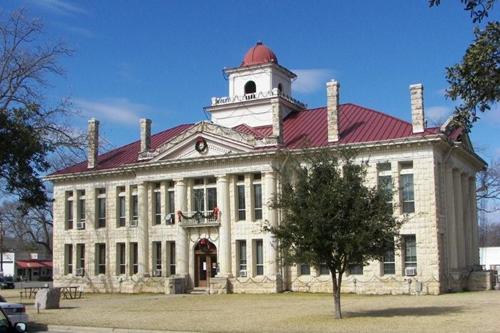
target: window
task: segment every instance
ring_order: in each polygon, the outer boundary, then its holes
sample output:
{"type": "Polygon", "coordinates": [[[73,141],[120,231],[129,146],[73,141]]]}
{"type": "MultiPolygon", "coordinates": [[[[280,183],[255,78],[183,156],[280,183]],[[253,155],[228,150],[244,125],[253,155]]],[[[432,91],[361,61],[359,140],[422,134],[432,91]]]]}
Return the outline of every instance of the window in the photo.
{"type": "Polygon", "coordinates": [[[168,208],[167,213],[169,214],[169,218],[167,219],[167,223],[173,224],[175,221],[175,197],[174,186],[173,182],[169,182],[169,186],[167,194],[168,198],[168,208]]]}
{"type": "Polygon", "coordinates": [[[138,243],[134,242],[132,243],[130,243],[130,274],[137,274],[138,272],[138,243]]]}
{"type": "Polygon", "coordinates": [[[282,85],[280,82],[277,87],[278,88],[278,92],[281,94],[283,91],[282,85]]]}
{"type": "Polygon", "coordinates": [[[254,219],[257,220],[261,220],[262,218],[262,186],[260,182],[261,180],[261,174],[255,174],[253,180],[253,193],[254,199],[253,197],[254,203],[254,219]]]}
{"type": "Polygon", "coordinates": [[[175,275],[176,273],[176,263],[175,246],[175,242],[173,241],[169,241],[170,242],[167,242],[168,246],[167,248],[169,251],[168,255],[169,257],[169,261],[170,275],[175,275]]]}
{"type": "Polygon", "coordinates": [[[363,265],[361,264],[352,264],[350,265],[349,266],[349,274],[354,275],[363,275],[363,265]]]}
{"type": "Polygon", "coordinates": [[[117,266],[117,275],[121,275],[126,274],[126,244],[124,243],[118,243],[116,244],[117,266]]]}
{"type": "Polygon", "coordinates": [[[131,226],[137,226],[138,222],[139,213],[137,188],[134,188],[132,192],[131,201],[131,213],[132,217],[131,222],[131,226]]]}
{"type": "Polygon", "coordinates": [[[78,210],[79,222],[83,223],[84,224],[86,219],[85,200],[85,190],[81,190],[79,191],[78,192],[78,210]]]}
{"type": "Polygon", "coordinates": [[[99,274],[106,274],[106,245],[103,243],[97,243],[96,246],[96,275],[99,274]]]}
{"type": "Polygon", "coordinates": [[[124,227],[126,224],[126,196],[125,187],[119,187],[118,190],[118,224],[117,222],[118,227],[124,227]]]}
{"type": "Polygon", "coordinates": [[[388,275],[395,274],[395,256],[394,243],[391,243],[389,248],[384,255],[383,260],[383,273],[384,275],[388,275]]]}
{"type": "Polygon", "coordinates": [[[154,193],[154,215],[155,213],[154,220],[154,224],[159,225],[157,224],[161,224],[162,217],[161,210],[161,199],[160,184],[158,183],[155,188],[154,193]]]}
{"type": "Polygon", "coordinates": [[[244,89],[245,96],[247,94],[254,94],[256,91],[256,85],[254,81],[249,81],[245,84],[244,89]]]}
{"type": "Polygon", "coordinates": [[[392,213],[393,207],[393,194],[392,196],[393,189],[392,182],[391,167],[391,163],[381,163],[377,165],[378,177],[377,181],[379,189],[380,189],[386,193],[388,199],[387,203],[392,213]]]}
{"type": "Polygon", "coordinates": [[[238,264],[239,270],[236,275],[240,276],[245,275],[247,270],[247,260],[246,245],[246,241],[244,240],[239,240],[238,242],[237,240],[238,259],[239,263],[238,264]],[[242,274],[242,271],[246,272],[242,274]]]}
{"type": "Polygon", "coordinates": [[[417,262],[416,241],[416,236],[414,235],[405,235],[404,237],[403,235],[404,247],[404,266],[405,268],[410,267],[417,267],[417,262]]]}
{"type": "Polygon", "coordinates": [[[260,238],[260,240],[255,240],[255,264],[256,272],[255,270],[256,275],[264,275],[264,269],[263,248],[263,242],[260,238]]]}
{"type": "Polygon", "coordinates": [[[97,194],[97,226],[98,228],[102,228],[106,227],[106,193],[105,189],[101,188],[102,189],[98,189],[97,194]]]}
{"type": "Polygon", "coordinates": [[[71,244],[65,244],[65,274],[72,274],[73,272],[73,245],[71,244]]]}
{"type": "Polygon", "coordinates": [[[68,191],[67,193],[66,191],[66,229],[73,229],[73,193],[72,191],[68,191]]]}
{"type": "Polygon", "coordinates": [[[85,265],[85,244],[77,244],[76,248],[77,256],[76,268],[77,270],[77,275],[81,275],[82,276],[84,275],[85,265]]]}
{"type": "Polygon", "coordinates": [[[321,264],[319,269],[320,271],[320,275],[330,275],[330,271],[327,265],[325,264],[321,264]]]}
{"type": "Polygon", "coordinates": [[[415,212],[414,193],[414,187],[413,166],[413,162],[404,162],[406,163],[401,163],[400,178],[401,195],[402,205],[402,213],[411,213],[415,212]]]}
{"type": "Polygon", "coordinates": [[[246,218],[245,194],[245,186],[243,182],[244,180],[244,176],[240,174],[237,178],[237,188],[236,186],[237,192],[237,204],[238,216],[238,220],[245,220],[246,218]]]}
{"type": "Polygon", "coordinates": [[[299,265],[299,271],[300,275],[310,275],[310,265],[305,263],[303,263],[299,265]]]}
{"type": "Polygon", "coordinates": [[[161,243],[160,241],[156,241],[154,242],[153,243],[153,267],[154,271],[153,272],[153,276],[161,276],[162,274],[162,252],[161,243]]]}
{"type": "Polygon", "coordinates": [[[195,212],[200,211],[198,212],[208,213],[212,211],[217,205],[217,196],[216,181],[214,177],[210,177],[208,178],[203,178],[195,179],[193,188],[192,197],[192,211],[195,212]]]}

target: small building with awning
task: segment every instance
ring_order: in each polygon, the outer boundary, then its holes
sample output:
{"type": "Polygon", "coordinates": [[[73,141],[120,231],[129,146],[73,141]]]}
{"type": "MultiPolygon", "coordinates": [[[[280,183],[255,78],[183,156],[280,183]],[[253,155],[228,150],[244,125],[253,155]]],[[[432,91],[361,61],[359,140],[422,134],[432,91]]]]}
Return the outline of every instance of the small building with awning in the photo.
{"type": "Polygon", "coordinates": [[[24,260],[16,260],[16,275],[23,280],[34,281],[46,281],[51,279],[52,275],[52,260],[40,259],[28,259],[24,260]]]}

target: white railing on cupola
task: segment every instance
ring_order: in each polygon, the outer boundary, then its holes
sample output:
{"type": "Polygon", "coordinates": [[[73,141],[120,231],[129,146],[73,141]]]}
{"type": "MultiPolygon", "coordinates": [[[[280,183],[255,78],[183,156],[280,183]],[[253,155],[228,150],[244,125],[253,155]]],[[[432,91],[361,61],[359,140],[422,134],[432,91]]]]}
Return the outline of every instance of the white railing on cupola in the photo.
{"type": "Polygon", "coordinates": [[[277,88],[275,88],[267,92],[249,93],[251,94],[238,95],[231,97],[226,96],[224,97],[212,97],[211,101],[212,101],[211,105],[215,106],[233,103],[243,102],[251,100],[266,99],[264,98],[274,97],[278,96],[286,100],[303,108],[307,107],[305,104],[287,95],[282,92],[279,92],[277,88]]]}

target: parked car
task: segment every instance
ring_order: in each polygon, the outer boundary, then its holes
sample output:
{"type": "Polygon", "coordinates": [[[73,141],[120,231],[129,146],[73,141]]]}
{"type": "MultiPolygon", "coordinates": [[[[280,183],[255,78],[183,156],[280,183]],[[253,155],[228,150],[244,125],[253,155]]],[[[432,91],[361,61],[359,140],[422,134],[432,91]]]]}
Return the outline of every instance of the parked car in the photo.
{"type": "Polygon", "coordinates": [[[0,277],[0,289],[13,289],[15,288],[15,284],[13,278],[11,277],[0,277]]]}
{"type": "Polygon", "coordinates": [[[22,333],[27,331],[27,324],[25,323],[21,323],[13,324],[9,319],[7,315],[1,307],[0,308],[0,333],[22,333]]]}
{"type": "Polygon", "coordinates": [[[5,313],[12,324],[12,325],[16,325],[18,323],[23,323],[27,324],[29,320],[29,318],[26,312],[25,306],[22,304],[13,303],[5,302],[0,302],[0,307],[4,312],[5,313]]]}

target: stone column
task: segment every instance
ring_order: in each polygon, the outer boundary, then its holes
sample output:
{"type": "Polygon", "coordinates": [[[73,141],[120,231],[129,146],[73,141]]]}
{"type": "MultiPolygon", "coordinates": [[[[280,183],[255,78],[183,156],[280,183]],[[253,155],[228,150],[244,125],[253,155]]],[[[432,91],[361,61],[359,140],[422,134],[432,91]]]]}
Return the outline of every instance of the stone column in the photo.
{"type": "MultiPolygon", "coordinates": [[[[268,172],[264,174],[265,178],[265,201],[267,208],[267,219],[271,227],[276,227],[278,223],[278,213],[277,209],[271,208],[271,203],[275,200],[277,191],[276,189],[277,187],[276,176],[275,172],[268,172]]],[[[267,265],[265,265],[265,275],[276,276],[278,272],[277,253],[277,244],[276,240],[271,233],[267,233],[266,237],[267,239],[267,243],[264,239],[264,260],[267,265]]]]}
{"type": "Polygon", "coordinates": [[[446,199],[447,201],[446,206],[447,236],[448,266],[450,270],[458,269],[457,242],[457,234],[455,218],[455,206],[453,174],[453,168],[446,168],[445,175],[446,185],[446,199]]]}
{"type": "Polygon", "coordinates": [[[455,240],[457,247],[458,268],[463,269],[465,265],[464,246],[463,242],[464,238],[463,221],[463,209],[462,178],[458,169],[454,169],[453,174],[454,191],[455,207],[455,225],[457,232],[457,236],[455,240]]]}
{"type": "Polygon", "coordinates": [[[150,187],[149,183],[142,183],[137,186],[138,193],[139,215],[139,219],[137,229],[138,257],[138,274],[143,275],[150,272],[149,267],[149,247],[148,236],[149,214],[148,207],[150,187]]]}
{"type": "Polygon", "coordinates": [[[219,271],[219,276],[224,277],[230,277],[232,274],[231,263],[231,221],[229,207],[230,207],[229,200],[229,193],[228,180],[226,174],[221,176],[217,176],[217,206],[220,211],[220,218],[219,237],[220,237],[218,253],[219,271]]]}
{"type": "Polygon", "coordinates": [[[464,249],[465,267],[470,267],[471,263],[470,264],[471,242],[471,234],[472,228],[471,230],[470,207],[470,192],[468,178],[469,178],[466,174],[462,174],[461,178],[462,186],[462,190],[463,198],[462,196],[463,204],[463,221],[464,237],[463,241],[464,249]]]}
{"type": "Polygon", "coordinates": [[[477,209],[476,186],[476,177],[469,177],[470,191],[470,202],[471,210],[470,208],[471,216],[471,230],[472,228],[471,235],[472,240],[471,249],[471,265],[479,265],[479,243],[478,222],[477,209]]]}
{"type": "MultiPolygon", "coordinates": [[[[186,229],[181,226],[182,222],[178,221],[176,215],[177,227],[177,231],[175,247],[176,255],[176,275],[187,276],[189,272],[189,268],[188,235],[186,229]]],[[[175,208],[187,214],[187,208],[186,187],[184,179],[175,179],[175,208]]]]}

